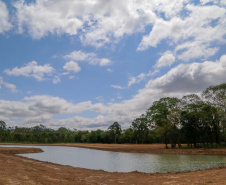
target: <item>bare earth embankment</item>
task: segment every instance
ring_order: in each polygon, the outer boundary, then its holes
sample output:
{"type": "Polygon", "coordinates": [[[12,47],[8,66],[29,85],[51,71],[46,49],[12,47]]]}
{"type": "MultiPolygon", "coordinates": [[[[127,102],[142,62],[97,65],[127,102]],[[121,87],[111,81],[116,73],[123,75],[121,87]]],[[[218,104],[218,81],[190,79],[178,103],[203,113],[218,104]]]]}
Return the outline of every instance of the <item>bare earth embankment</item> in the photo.
{"type": "MultiPolygon", "coordinates": [[[[215,184],[222,185],[226,184],[226,166],[222,167],[196,171],[192,172],[168,173],[164,174],[156,173],[149,173],[151,174],[134,172],[128,173],[111,173],[98,170],[92,170],[70,167],[46,162],[42,162],[18,156],[12,154],[17,153],[40,152],[42,151],[37,149],[19,148],[0,148],[0,185],[11,184],[44,184],[48,185],[55,184],[104,184],[161,184],[215,184]]],[[[122,145],[88,144],[58,144],[61,146],[68,146],[90,148],[102,150],[126,152],[155,153],[173,154],[212,155],[222,155],[226,156],[226,149],[211,149],[207,150],[201,149],[164,149],[164,145],[122,145]]]]}

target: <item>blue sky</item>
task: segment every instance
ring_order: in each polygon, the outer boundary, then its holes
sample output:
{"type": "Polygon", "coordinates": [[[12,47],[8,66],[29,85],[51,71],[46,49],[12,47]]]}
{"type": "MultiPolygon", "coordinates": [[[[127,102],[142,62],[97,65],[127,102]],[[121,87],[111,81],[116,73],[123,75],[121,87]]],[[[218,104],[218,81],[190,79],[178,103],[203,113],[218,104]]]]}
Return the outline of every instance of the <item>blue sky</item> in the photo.
{"type": "Polygon", "coordinates": [[[97,0],[89,1],[69,0],[65,1],[55,0],[0,0],[0,120],[4,120],[8,126],[30,127],[40,124],[56,129],[60,127],[75,128],[81,130],[107,129],[114,121],[118,121],[123,128],[128,128],[134,118],[138,117],[150,107],[154,101],[158,100],[162,97],[181,97],[186,94],[199,93],[211,86],[226,82],[226,0],[152,0],[126,0],[122,1],[110,0],[97,0]]]}

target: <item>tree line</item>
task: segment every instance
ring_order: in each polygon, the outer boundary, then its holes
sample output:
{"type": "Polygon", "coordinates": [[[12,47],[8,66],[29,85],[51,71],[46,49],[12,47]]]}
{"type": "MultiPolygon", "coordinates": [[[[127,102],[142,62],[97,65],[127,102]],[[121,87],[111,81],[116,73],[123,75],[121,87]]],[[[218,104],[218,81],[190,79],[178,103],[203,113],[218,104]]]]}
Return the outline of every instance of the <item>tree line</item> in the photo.
{"type": "Polygon", "coordinates": [[[209,87],[199,95],[195,94],[186,95],[181,98],[169,97],[162,98],[154,102],[150,108],[146,110],[146,112],[134,120],[129,128],[123,129],[119,123],[115,122],[106,130],[85,131],[73,130],[62,127],[57,130],[51,129],[41,125],[29,128],[23,127],[8,127],[4,121],[0,121],[0,142],[18,142],[41,143],[138,143],[164,143],[167,149],[170,144],[173,149],[177,144],[180,148],[182,143],[186,143],[188,147],[210,147],[219,146],[223,144],[226,146],[226,83],[218,85],[209,87]]]}

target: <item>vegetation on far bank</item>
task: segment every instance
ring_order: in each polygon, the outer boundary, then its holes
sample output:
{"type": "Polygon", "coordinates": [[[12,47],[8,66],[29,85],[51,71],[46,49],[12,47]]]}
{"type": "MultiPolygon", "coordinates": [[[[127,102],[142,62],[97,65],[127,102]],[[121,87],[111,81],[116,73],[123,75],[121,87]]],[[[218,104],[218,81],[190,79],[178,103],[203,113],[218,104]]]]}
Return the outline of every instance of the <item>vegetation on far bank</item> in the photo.
{"type": "Polygon", "coordinates": [[[57,130],[47,128],[43,125],[39,125],[31,128],[21,127],[8,127],[4,121],[0,121],[0,142],[47,143],[165,143],[167,149],[169,143],[173,149],[177,143],[180,148],[182,143],[187,143],[187,147],[215,147],[226,146],[226,83],[215,86],[211,86],[204,91],[200,96],[196,94],[192,94],[184,96],[180,99],[173,97],[166,97],[154,102],[148,110],[138,118],[134,119],[130,127],[122,130],[120,125],[118,122],[114,122],[107,130],[81,131],[76,129],[72,130],[62,127],[57,130]]]}

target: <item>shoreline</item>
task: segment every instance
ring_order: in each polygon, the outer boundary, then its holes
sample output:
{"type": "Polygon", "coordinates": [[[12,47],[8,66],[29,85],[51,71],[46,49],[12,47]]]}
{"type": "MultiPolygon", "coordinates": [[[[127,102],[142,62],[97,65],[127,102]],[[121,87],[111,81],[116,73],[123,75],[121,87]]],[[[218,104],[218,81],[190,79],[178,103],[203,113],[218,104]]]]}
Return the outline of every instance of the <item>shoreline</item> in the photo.
{"type": "MultiPolygon", "coordinates": [[[[218,184],[226,184],[226,166],[212,168],[208,169],[192,171],[188,171],[169,173],[155,173],[131,172],[126,173],[112,172],[108,172],[101,170],[92,170],[56,164],[47,162],[43,162],[36,160],[14,155],[15,151],[21,150],[21,152],[34,152],[33,148],[29,143],[30,148],[11,147],[6,149],[12,151],[12,153],[8,152],[3,154],[0,149],[0,166],[5,167],[0,169],[0,184],[71,184],[205,184],[209,183],[218,184]]],[[[124,145],[110,145],[113,151],[120,150],[121,152],[128,151],[133,152],[140,151],[140,153],[151,152],[157,148],[161,149],[162,145],[152,145],[152,149],[151,151],[151,146],[143,145],[139,146],[128,145],[127,147],[124,145]],[[145,146],[146,146],[147,150],[143,150],[145,146]]],[[[73,147],[83,147],[96,149],[99,147],[100,150],[108,150],[109,145],[97,144],[92,145],[88,144],[75,144],[69,144],[73,147]]],[[[68,144],[56,144],[52,146],[68,146],[68,144]]],[[[164,149],[168,151],[172,149],[164,149]]],[[[40,146],[39,144],[33,146],[40,146]]],[[[9,145],[8,143],[4,145],[9,145]]]]}
{"type": "Polygon", "coordinates": [[[80,143],[66,143],[46,144],[30,144],[10,143],[0,143],[0,145],[12,145],[17,146],[15,145],[26,146],[58,146],[75,147],[91,149],[107,151],[115,152],[136,153],[156,154],[160,154],[181,155],[215,155],[226,156],[226,148],[214,148],[208,149],[202,148],[204,149],[190,148],[185,149],[183,148],[177,148],[171,149],[173,148],[166,149],[164,145],[165,144],[102,144],[96,143],[98,144],[94,144],[84,143],[86,144],[80,143]]]}

